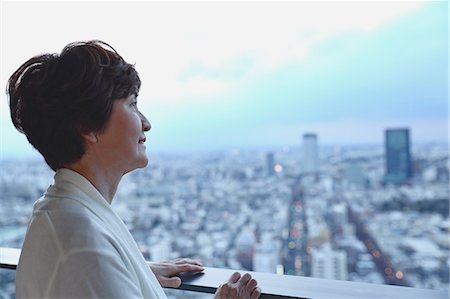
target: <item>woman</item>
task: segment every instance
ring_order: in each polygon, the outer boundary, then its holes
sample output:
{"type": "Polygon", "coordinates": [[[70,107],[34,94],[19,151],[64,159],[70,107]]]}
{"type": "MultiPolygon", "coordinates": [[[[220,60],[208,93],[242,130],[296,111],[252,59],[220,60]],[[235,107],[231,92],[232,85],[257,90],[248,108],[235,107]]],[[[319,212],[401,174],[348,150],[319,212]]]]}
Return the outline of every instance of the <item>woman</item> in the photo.
{"type": "MultiPolygon", "coordinates": [[[[182,282],[176,275],[181,272],[198,272],[204,270],[198,261],[187,259],[158,263],[147,264],[127,228],[110,206],[122,176],[135,169],[145,167],[148,162],[145,147],[145,133],[151,129],[150,123],[137,108],[137,97],[141,82],[134,66],[129,64],[110,46],[101,41],[75,42],[66,46],[60,54],[46,54],[34,57],[23,64],[9,79],[7,90],[13,124],[43,156],[48,164],[55,172],[54,183],[34,205],[33,212],[25,239],[16,275],[16,298],[166,298],[162,287],[178,287],[182,282]]],[[[216,298],[257,298],[261,294],[256,281],[248,274],[235,273],[216,291],[216,298]]]]}

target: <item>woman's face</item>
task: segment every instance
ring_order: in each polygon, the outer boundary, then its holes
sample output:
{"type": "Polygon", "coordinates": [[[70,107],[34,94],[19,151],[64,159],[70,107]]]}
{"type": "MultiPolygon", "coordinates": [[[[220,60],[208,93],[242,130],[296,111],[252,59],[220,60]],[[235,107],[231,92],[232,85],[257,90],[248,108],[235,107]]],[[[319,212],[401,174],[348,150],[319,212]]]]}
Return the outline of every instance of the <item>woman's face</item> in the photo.
{"type": "Polygon", "coordinates": [[[97,134],[97,141],[95,145],[95,151],[97,155],[107,166],[122,172],[124,174],[137,168],[141,168],[146,166],[148,162],[145,143],[146,140],[144,132],[150,130],[151,126],[149,122],[143,114],[138,110],[136,97],[133,95],[127,98],[115,100],[113,106],[112,113],[104,131],[97,134]]]}

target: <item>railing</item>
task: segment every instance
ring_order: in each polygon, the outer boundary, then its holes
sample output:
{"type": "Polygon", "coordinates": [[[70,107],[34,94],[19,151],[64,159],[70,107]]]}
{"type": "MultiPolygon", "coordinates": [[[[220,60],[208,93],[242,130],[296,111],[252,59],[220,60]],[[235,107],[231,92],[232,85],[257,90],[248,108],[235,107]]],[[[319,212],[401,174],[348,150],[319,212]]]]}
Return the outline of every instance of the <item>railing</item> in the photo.
{"type": "MultiPolygon", "coordinates": [[[[293,298],[316,299],[362,299],[366,298],[371,299],[445,299],[449,298],[448,290],[433,290],[364,283],[332,280],[285,275],[280,275],[247,271],[256,279],[262,290],[261,298],[293,298]]],[[[182,283],[180,289],[197,292],[206,293],[214,293],[219,285],[226,281],[234,271],[225,269],[205,267],[205,272],[198,274],[181,275],[182,283]]],[[[20,253],[20,249],[0,247],[0,268],[16,269],[19,259],[20,253]]]]}

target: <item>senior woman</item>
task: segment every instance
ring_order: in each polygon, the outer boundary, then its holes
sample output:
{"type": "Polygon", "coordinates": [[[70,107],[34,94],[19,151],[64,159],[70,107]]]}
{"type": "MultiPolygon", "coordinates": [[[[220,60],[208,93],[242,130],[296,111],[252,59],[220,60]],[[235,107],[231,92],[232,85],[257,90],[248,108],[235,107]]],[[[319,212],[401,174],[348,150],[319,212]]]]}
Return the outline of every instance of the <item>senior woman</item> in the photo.
{"type": "MultiPolygon", "coordinates": [[[[36,201],[26,235],[16,274],[16,298],[166,298],[162,287],[178,287],[182,282],[176,275],[182,272],[199,272],[204,270],[198,261],[186,259],[157,263],[147,263],[144,259],[126,226],[110,206],[122,176],[135,169],[145,167],[148,163],[145,144],[146,140],[145,133],[151,129],[150,123],[137,107],[137,98],[141,82],[134,66],[128,63],[109,45],[100,41],[74,42],[66,46],[60,54],[46,54],[34,57],[23,64],[9,79],[7,90],[13,124],[42,155],[49,166],[55,171],[54,182],[40,199],[36,201]]],[[[256,282],[248,273],[242,276],[236,272],[216,292],[216,298],[257,298],[261,294],[256,282]]]]}

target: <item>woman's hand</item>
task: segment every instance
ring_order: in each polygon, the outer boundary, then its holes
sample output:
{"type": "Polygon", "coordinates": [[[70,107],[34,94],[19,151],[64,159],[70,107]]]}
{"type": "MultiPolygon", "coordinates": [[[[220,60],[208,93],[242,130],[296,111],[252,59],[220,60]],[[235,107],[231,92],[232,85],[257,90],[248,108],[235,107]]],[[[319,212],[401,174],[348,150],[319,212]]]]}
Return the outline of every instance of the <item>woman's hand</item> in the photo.
{"type": "Polygon", "coordinates": [[[157,262],[148,262],[149,267],[155,275],[158,281],[162,287],[166,287],[177,288],[181,285],[181,278],[174,276],[182,272],[200,272],[204,270],[202,266],[201,262],[191,259],[183,258],[173,260],[157,262]]]}
{"type": "Polygon", "coordinates": [[[247,273],[241,277],[240,273],[236,272],[230,277],[228,282],[224,284],[220,285],[215,294],[214,299],[254,299],[259,298],[261,293],[261,289],[257,285],[257,281],[251,277],[251,275],[247,273]]]}

